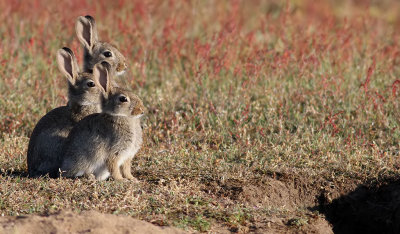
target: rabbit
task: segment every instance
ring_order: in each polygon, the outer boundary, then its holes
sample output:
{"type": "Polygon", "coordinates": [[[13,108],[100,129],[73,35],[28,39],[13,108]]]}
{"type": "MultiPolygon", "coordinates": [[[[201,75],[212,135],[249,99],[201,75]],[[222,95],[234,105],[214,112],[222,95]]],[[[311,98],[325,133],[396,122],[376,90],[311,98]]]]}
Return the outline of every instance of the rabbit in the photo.
{"type": "Polygon", "coordinates": [[[140,123],[140,118],[144,113],[145,108],[140,98],[130,92],[118,87],[112,87],[110,84],[111,73],[103,80],[98,81],[101,85],[103,94],[102,109],[102,113],[93,114],[82,119],[71,131],[65,145],[62,165],[61,170],[62,176],[69,177],[77,177],[82,176],[95,177],[96,180],[105,180],[111,175],[114,180],[118,180],[129,179],[138,182],[131,174],[131,161],[142,145],[142,129],[140,123]]]}
{"type": "Polygon", "coordinates": [[[51,177],[57,177],[61,166],[61,160],[60,158],[62,147],[70,131],[77,122],[87,115],[100,112],[101,95],[101,91],[95,82],[93,76],[103,76],[106,72],[102,64],[94,65],[95,75],[88,73],[80,73],[78,65],[74,53],[68,48],[65,47],[57,51],[57,60],[58,66],[63,75],[68,79],[68,102],[66,106],[62,106],[54,109],[41,118],[35,127],[31,135],[28,147],[27,156],[27,164],[29,176],[34,177],[43,176],[47,174],[51,177]]]}
{"type": "Polygon", "coordinates": [[[114,75],[122,75],[127,70],[127,66],[125,57],[121,54],[117,48],[109,43],[99,41],[98,36],[96,25],[94,18],[88,15],[86,16],[78,16],[75,27],[77,36],[79,41],[84,47],[84,52],[83,56],[84,60],[83,65],[83,72],[92,72],[93,66],[101,61],[105,61],[111,64],[114,75]]]}

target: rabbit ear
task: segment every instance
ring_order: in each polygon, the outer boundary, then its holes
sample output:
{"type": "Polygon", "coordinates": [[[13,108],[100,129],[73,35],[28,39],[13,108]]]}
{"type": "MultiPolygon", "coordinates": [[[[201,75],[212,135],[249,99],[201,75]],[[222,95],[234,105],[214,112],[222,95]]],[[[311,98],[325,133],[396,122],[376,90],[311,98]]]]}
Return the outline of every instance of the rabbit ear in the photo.
{"type": "Polygon", "coordinates": [[[76,77],[78,76],[79,70],[79,69],[76,58],[72,50],[66,47],[62,47],[64,48],[58,50],[57,55],[57,61],[60,72],[61,71],[71,84],[75,84],[76,77]]]}
{"type": "Polygon", "coordinates": [[[78,17],[76,23],[75,27],[77,36],[79,40],[85,47],[87,50],[91,51],[94,45],[98,40],[96,24],[94,18],[88,15],[84,17],[82,16],[78,17]]]}
{"type": "Polygon", "coordinates": [[[102,89],[102,92],[106,94],[108,94],[109,93],[111,88],[110,86],[111,72],[110,73],[111,66],[108,62],[102,61],[104,62],[98,63],[96,64],[93,69],[93,77],[94,79],[102,89]]]}

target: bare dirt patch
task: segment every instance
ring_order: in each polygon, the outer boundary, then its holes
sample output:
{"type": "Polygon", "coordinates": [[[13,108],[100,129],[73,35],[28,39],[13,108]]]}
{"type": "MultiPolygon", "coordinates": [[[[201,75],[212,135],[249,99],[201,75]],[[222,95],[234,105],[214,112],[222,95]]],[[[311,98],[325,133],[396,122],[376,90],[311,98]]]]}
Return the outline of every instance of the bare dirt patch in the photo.
{"type": "Polygon", "coordinates": [[[209,181],[202,190],[218,195],[219,203],[230,202],[235,205],[239,204],[252,210],[251,214],[242,213],[235,218],[240,225],[225,226],[212,228],[212,231],[221,232],[225,231],[236,232],[275,233],[332,233],[332,227],[323,215],[319,214],[317,210],[312,208],[319,205],[321,195],[326,193],[330,196],[339,196],[339,193],[334,191],[329,183],[325,180],[321,178],[316,179],[293,173],[274,173],[258,174],[255,172],[253,177],[246,180],[232,179],[228,179],[224,181],[209,181]],[[242,218],[247,215],[252,217],[242,218]]]}
{"type": "Polygon", "coordinates": [[[130,217],[107,214],[103,214],[95,211],[86,211],[79,214],[69,211],[63,211],[56,214],[47,216],[30,215],[24,216],[16,216],[0,217],[0,233],[38,233],[42,234],[49,233],[150,233],[159,233],[172,234],[185,233],[184,231],[170,227],[160,227],[147,222],[138,220],[130,217]]]}

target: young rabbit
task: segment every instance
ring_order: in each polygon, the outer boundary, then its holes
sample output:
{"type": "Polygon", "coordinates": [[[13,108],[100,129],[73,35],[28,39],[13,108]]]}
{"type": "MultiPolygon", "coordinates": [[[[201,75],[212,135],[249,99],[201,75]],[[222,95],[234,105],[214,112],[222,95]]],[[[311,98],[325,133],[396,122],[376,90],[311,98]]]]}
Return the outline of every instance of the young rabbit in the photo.
{"type": "Polygon", "coordinates": [[[82,120],[73,128],[68,137],[64,150],[63,162],[61,167],[62,175],[68,177],[74,177],[94,175],[97,180],[106,180],[110,175],[116,180],[121,180],[124,178],[137,181],[131,174],[131,160],[140,148],[142,143],[142,129],[140,123],[140,118],[144,112],[144,107],[142,101],[135,95],[127,91],[117,87],[110,87],[110,73],[108,76],[100,77],[105,79],[96,81],[104,88],[103,90],[102,113],[95,114],[88,116],[82,120]]]}
{"type": "Polygon", "coordinates": [[[77,36],[79,40],[84,47],[84,61],[83,68],[84,72],[92,72],[93,66],[101,61],[105,61],[111,64],[113,71],[116,75],[120,75],[124,73],[127,69],[126,60],[124,56],[116,49],[116,47],[106,42],[102,42],[98,40],[98,35],[95,21],[93,17],[88,15],[78,17],[76,23],[75,27],[77,36]]]}
{"type": "MultiPolygon", "coordinates": [[[[61,166],[61,161],[60,156],[62,153],[62,147],[70,131],[75,124],[87,115],[100,112],[101,91],[94,81],[92,73],[80,73],[74,53],[69,48],[65,48],[58,50],[57,57],[58,67],[68,81],[68,102],[66,106],[59,107],[52,110],[40,119],[33,131],[29,142],[27,154],[27,160],[28,172],[31,177],[35,177],[49,174],[50,177],[55,177],[59,174],[58,171],[61,166]]],[[[94,66],[95,76],[104,76],[105,72],[103,64],[98,64],[94,66]]]]}

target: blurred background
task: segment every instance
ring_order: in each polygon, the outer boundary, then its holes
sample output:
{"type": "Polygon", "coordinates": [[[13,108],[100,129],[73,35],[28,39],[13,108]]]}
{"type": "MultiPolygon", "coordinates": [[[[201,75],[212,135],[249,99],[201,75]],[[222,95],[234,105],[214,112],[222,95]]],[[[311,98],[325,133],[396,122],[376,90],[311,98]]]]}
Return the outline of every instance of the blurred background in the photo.
{"type": "MultiPolygon", "coordinates": [[[[100,39],[116,44],[129,61],[129,72],[120,81],[132,89],[142,97],[149,111],[144,123],[148,135],[147,150],[153,152],[162,150],[177,151],[182,147],[194,150],[183,154],[187,155],[204,150],[211,152],[211,161],[239,162],[246,161],[248,157],[262,167],[283,161],[292,167],[308,165],[308,159],[326,157],[341,168],[343,160],[351,164],[352,158],[365,157],[383,160],[385,155],[398,155],[399,125],[398,91],[399,49],[400,3],[396,1],[313,1],[309,0],[269,1],[254,0],[250,1],[99,1],[1,1],[0,2],[0,65],[0,134],[5,144],[22,144],[17,149],[4,147],[2,154],[23,159],[26,141],[39,118],[51,109],[66,103],[66,80],[60,75],[55,62],[55,52],[64,45],[72,48],[82,62],[82,49],[75,35],[74,26],[77,16],[90,14],[96,18],[100,39]],[[285,148],[285,155],[280,150],[270,151],[271,147],[285,148]]],[[[387,162],[393,167],[393,158],[387,162]]]]}

